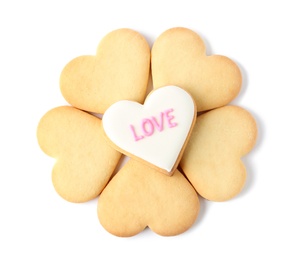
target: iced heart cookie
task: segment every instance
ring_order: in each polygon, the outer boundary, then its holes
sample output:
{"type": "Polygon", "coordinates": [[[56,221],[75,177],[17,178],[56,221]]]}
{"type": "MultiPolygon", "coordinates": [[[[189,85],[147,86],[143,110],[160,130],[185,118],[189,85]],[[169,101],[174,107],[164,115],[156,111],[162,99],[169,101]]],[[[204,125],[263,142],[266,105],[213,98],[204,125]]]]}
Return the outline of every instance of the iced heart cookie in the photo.
{"type": "Polygon", "coordinates": [[[175,171],[188,140],[191,131],[196,118],[196,106],[192,98],[187,92],[180,88],[175,86],[166,86],[150,93],[143,106],[136,102],[124,100],[117,102],[107,109],[103,117],[103,128],[109,140],[111,141],[114,148],[129,156],[140,160],[153,166],[157,169],[170,175],[175,171]]]}
{"type": "Polygon", "coordinates": [[[152,56],[151,61],[153,85],[155,89],[167,85],[176,85],[182,87],[190,93],[196,102],[198,111],[208,110],[228,104],[231,100],[235,98],[241,87],[242,78],[238,66],[231,60],[224,56],[217,55],[207,56],[205,46],[203,40],[194,32],[185,28],[173,28],[166,31],[159,36],[155,42],[152,49],[152,56]]]}
{"type": "Polygon", "coordinates": [[[177,235],[189,229],[195,221],[198,215],[200,207],[198,196],[193,188],[177,169],[171,177],[154,170],[141,163],[131,159],[118,173],[110,182],[99,197],[98,206],[98,217],[100,222],[105,229],[111,233],[118,236],[133,236],[140,232],[148,226],[152,230],[159,235],[168,236],[177,235]]]}

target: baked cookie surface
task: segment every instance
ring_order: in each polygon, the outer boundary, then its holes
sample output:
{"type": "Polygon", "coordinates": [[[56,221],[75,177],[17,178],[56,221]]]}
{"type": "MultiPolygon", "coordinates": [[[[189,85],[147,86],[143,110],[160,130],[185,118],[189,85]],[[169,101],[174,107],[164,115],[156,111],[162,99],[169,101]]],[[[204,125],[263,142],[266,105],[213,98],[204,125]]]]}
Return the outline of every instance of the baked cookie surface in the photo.
{"type": "Polygon", "coordinates": [[[249,152],[255,144],[257,136],[257,127],[254,119],[248,111],[236,106],[226,106],[224,107],[215,109],[200,116],[198,118],[191,137],[180,164],[187,177],[200,195],[207,199],[215,201],[224,201],[232,198],[241,192],[246,180],[246,170],[241,158],[249,152]]]}
{"type": "Polygon", "coordinates": [[[133,100],[139,102],[143,102],[146,92],[148,82],[150,65],[150,49],[148,44],[144,37],[135,31],[128,29],[118,29],[106,35],[98,46],[96,56],[81,56],[74,59],[67,64],[61,73],[60,82],[60,89],[65,99],[73,106],[86,111],[98,113],[104,113],[109,106],[117,101],[124,99],[133,100]]]}
{"type": "Polygon", "coordinates": [[[200,207],[198,195],[190,184],[178,170],[170,177],[134,160],[130,160],[117,174],[110,182],[99,197],[98,204],[98,216],[100,222],[106,230],[115,235],[120,236],[133,236],[140,232],[148,226],[152,230],[159,235],[168,236],[177,235],[189,229],[196,219],[198,215],[200,207]]]}
{"type": "Polygon", "coordinates": [[[121,156],[121,154],[113,149],[105,143],[101,128],[101,120],[98,118],[72,107],[65,106],[52,109],[43,116],[38,125],[37,134],[38,141],[41,148],[48,155],[56,159],[52,174],[52,180],[57,193],[65,199],[72,202],[82,202],[90,200],[98,196],[108,182],[116,167],[121,156]]]}
{"type": "Polygon", "coordinates": [[[241,72],[237,65],[230,59],[224,56],[218,55],[207,56],[205,46],[203,41],[198,34],[186,28],[172,28],[162,33],[153,44],[151,57],[152,75],[154,89],[167,85],[175,85],[184,89],[190,93],[196,102],[198,112],[208,110],[225,105],[235,98],[240,91],[242,80],[241,72]]]}

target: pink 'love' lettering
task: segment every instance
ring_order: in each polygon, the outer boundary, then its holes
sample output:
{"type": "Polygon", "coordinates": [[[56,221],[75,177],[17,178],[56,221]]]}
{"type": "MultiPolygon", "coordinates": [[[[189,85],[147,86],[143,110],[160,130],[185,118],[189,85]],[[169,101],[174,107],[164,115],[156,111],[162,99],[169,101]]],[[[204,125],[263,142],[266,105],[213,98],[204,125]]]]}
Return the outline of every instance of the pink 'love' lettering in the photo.
{"type": "Polygon", "coordinates": [[[137,141],[141,140],[146,137],[149,137],[154,134],[155,130],[159,131],[157,132],[161,132],[164,130],[165,122],[166,121],[168,128],[172,128],[177,126],[178,124],[175,122],[173,122],[174,118],[175,118],[173,114],[170,114],[175,110],[171,109],[167,109],[159,114],[159,119],[154,116],[150,118],[144,118],[140,125],[141,130],[142,128],[142,133],[141,135],[137,134],[136,128],[132,125],[130,125],[130,128],[132,132],[135,141],[137,141]]]}

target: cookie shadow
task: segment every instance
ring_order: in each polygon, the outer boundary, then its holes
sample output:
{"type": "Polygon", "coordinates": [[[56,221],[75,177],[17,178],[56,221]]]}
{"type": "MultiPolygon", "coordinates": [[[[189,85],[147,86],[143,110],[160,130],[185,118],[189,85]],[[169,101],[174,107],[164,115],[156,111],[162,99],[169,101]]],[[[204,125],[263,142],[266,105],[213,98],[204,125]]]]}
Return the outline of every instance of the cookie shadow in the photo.
{"type": "Polygon", "coordinates": [[[240,70],[242,78],[241,88],[238,94],[231,102],[231,104],[235,105],[240,104],[241,99],[242,99],[247,91],[248,86],[249,82],[249,79],[248,74],[244,67],[239,61],[235,60],[233,60],[237,65],[240,70]]]}
{"type": "Polygon", "coordinates": [[[255,145],[251,151],[241,159],[245,166],[247,175],[246,176],[246,181],[244,186],[241,192],[236,198],[240,198],[244,196],[251,190],[254,185],[256,180],[256,176],[257,168],[253,160],[254,156],[255,157],[259,150],[263,142],[265,135],[265,124],[256,112],[251,109],[241,105],[241,101],[244,96],[248,90],[249,80],[248,74],[246,70],[242,64],[238,60],[234,60],[241,72],[242,78],[242,84],[241,89],[239,93],[235,99],[230,103],[233,105],[240,106],[246,110],[252,115],[256,122],[257,126],[257,137],[255,145]]]}
{"type": "Polygon", "coordinates": [[[254,159],[257,155],[260,150],[265,138],[265,126],[263,122],[259,116],[254,112],[246,108],[245,109],[247,110],[251,113],[255,120],[257,125],[257,131],[258,131],[255,145],[251,151],[246,155],[242,158],[242,162],[243,162],[246,168],[246,181],[244,186],[241,192],[236,198],[240,198],[247,195],[253,187],[256,181],[257,167],[258,166],[254,163],[254,159]]]}

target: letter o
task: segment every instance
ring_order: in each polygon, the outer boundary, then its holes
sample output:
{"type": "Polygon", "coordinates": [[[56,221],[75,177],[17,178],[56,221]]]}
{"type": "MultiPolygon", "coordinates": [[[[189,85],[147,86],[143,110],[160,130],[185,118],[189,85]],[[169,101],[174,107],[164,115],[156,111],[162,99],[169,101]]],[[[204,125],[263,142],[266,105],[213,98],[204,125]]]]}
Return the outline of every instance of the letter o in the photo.
{"type": "Polygon", "coordinates": [[[151,121],[150,119],[144,119],[142,122],[142,127],[143,133],[147,136],[151,136],[154,132],[154,125],[151,121]]]}

